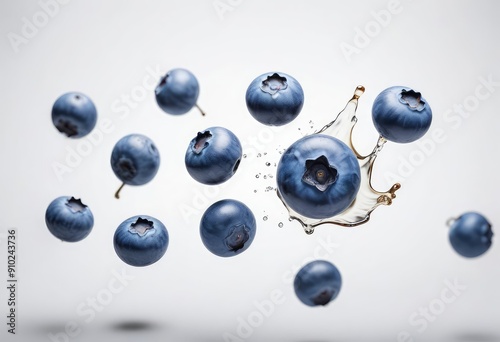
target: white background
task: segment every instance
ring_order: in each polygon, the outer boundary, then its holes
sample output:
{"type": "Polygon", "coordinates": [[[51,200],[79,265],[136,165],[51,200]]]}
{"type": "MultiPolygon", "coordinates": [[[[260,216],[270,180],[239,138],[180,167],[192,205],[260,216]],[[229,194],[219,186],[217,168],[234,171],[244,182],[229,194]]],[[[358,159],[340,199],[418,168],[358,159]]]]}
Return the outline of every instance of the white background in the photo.
{"type": "MultiPolygon", "coordinates": [[[[471,209],[485,214],[496,232],[500,225],[498,168],[500,114],[498,22],[499,4],[495,1],[402,1],[382,25],[375,22],[376,13],[393,9],[388,1],[140,1],[73,1],[62,5],[46,22],[38,1],[1,1],[0,27],[4,38],[0,42],[1,154],[2,158],[0,236],[0,264],[6,265],[5,234],[10,227],[18,228],[18,340],[50,341],[50,333],[64,342],[62,333],[69,322],[77,327],[72,341],[104,340],[125,341],[146,338],[150,341],[222,341],[225,332],[237,336],[243,322],[259,316],[255,302],[268,301],[275,292],[283,299],[244,339],[250,341],[321,342],[346,341],[395,341],[402,330],[418,341],[500,341],[500,250],[496,240],[486,255],[473,260],[460,257],[448,244],[446,220],[471,209]],[[392,85],[405,85],[421,92],[433,109],[432,129],[418,144],[386,144],[375,165],[373,187],[384,191],[392,185],[389,173],[399,177],[403,185],[392,206],[376,209],[369,224],[350,229],[324,225],[308,237],[296,222],[289,222],[285,210],[273,192],[264,191],[275,179],[262,179],[276,170],[264,164],[278,162],[278,151],[306,133],[327,123],[342,109],[359,83],[367,88],[360,101],[353,143],[363,152],[370,152],[378,137],[371,120],[371,104],[379,92],[392,85]],[[194,182],[184,168],[184,152],[195,133],[214,125],[226,126],[240,138],[248,155],[233,178],[220,187],[211,188],[194,182]],[[246,252],[234,258],[218,258],[205,249],[199,237],[198,219],[210,204],[226,197],[243,201],[253,210],[258,223],[256,239],[246,252]],[[295,76],[305,91],[305,104],[298,119],[277,132],[255,122],[246,109],[244,93],[255,76],[276,70],[295,76]],[[170,245],[163,259],[150,267],[136,268],[123,264],[113,251],[112,236],[122,220],[141,213],[160,218],[170,233],[170,245]],[[161,153],[161,167],[155,179],[142,187],[126,187],[118,201],[112,195],[120,183],[111,170],[109,159],[113,144],[124,135],[135,132],[151,136],[161,153]],[[296,298],[289,279],[322,245],[319,241],[331,241],[330,254],[321,249],[321,257],[333,262],[343,275],[343,287],[337,299],[325,307],[309,308],[296,298]],[[49,116],[54,99],[68,91],[81,91],[91,96],[99,111],[98,127],[109,122],[111,126],[93,146],[87,138],[72,141],[55,131],[49,116]],[[204,118],[195,110],[177,118],[163,113],[155,103],[153,87],[160,75],[175,67],[186,67],[196,75],[201,85],[199,103],[208,114],[204,118]],[[61,195],[79,196],[93,211],[96,225],[87,239],[77,243],[62,243],[48,233],[43,216],[50,201],[61,195]],[[468,287],[422,331],[408,320],[422,308],[438,304],[447,279],[468,287]],[[87,154],[59,178],[52,166],[65,163],[69,152],[91,146],[87,154]],[[114,272],[124,272],[134,279],[110,298],[105,295],[114,272]],[[91,297],[109,300],[91,318],[77,312],[91,297]],[[25,24],[38,20],[39,28],[16,47],[10,43],[14,34],[22,37],[25,24]],[[484,99],[477,100],[476,89],[489,77],[495,83],[489,92],[482,87],[484,99]],[[470,108],[468,117],[461,120],[456,104],[470,108]],[[347,58],[340,47],[348,44],[358,50],[347,58]],[[359,31],[371,34],[362,45],[359,31]],[[132,103],[125,106],[122,96],[130,96],[132,103]],[[230,6],[218,11],[214,4],[230,6]],[[431,143],[434,134],[442,138],[431,143]]],[[[1,285],[0,317],[7,315],[7,292],[1,285]]],[[[11,337],[2,318],[0,336],[11,337]]],[[[6,273],[2,270],[0,280],[6,284],[6,273]]]]}

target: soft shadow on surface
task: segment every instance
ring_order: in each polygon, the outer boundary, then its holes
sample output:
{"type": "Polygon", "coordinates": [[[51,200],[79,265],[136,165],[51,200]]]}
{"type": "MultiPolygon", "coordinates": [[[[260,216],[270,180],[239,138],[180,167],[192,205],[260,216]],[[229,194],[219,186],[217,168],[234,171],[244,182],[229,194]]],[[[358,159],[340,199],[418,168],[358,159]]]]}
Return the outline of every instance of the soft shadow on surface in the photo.
{"type": "Polygon", "coordinates": [[[449,342],[500,342],[500,335],[491,333],[473,332],[469,332],[465,333],[463,333],[455,334],[451,339],[450,337],[449,342]]]}
{"type": "Polygon", "coordinates": [[[110,328],[115,331],[130,332],[138,332],[153,331],[161,329],[161,326],[157,324],[149,322],[143,321],[125,321],[123,322],[119,322],[112,324],[110,328]]]}
{"type": "Polygon", "coordinates": [[[69,321],[59,321],[61,322],[33,323],[29,324],[29,326],[25,328],[26,330],[37,333],[38,334],[54,334],[61,333],[65,332],[68,322],[69,321]]]}

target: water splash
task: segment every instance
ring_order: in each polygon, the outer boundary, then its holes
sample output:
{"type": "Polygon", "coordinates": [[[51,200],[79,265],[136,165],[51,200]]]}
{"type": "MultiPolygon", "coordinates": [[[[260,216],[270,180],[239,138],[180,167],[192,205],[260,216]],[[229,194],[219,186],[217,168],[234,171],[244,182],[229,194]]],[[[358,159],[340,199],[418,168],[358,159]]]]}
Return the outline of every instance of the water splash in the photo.
{"type": "Polygon", "coordinates": [[[358,160],[361,172],[361,179],[360,188],[355,199],[351,205],[341,213],[332,217],[324,219],[314,219],[303,216],[299,214],[289,207],[284,201],[278,189],[276,191],[278,196],[288,210],[290,218],[297,221],[303,226],[304,230],[307,234],[312,234],[317,226],[324,224],[333,224],[348,227],[353,227],[366,223],[370,218],[371,213],[380,205],[391,205],[393,200],[396,196],[395,192],[402,186],[396,182],[387,192],[381,192],[374,189],[371,184],[371,180],[374,162],[387,140],[380,136],[372,152],[365,156],[361,155],[354,147],[352,141],[352,135],[353,129],[357,122],[356,111],[358,104],[358,100],[365,90],[364,86],[358,86],[355,91],[353,96],[342,111],[338,114],[336,118],[313,134],[324,134],[332,136],[342,141],[351,148],[358,160]]]}

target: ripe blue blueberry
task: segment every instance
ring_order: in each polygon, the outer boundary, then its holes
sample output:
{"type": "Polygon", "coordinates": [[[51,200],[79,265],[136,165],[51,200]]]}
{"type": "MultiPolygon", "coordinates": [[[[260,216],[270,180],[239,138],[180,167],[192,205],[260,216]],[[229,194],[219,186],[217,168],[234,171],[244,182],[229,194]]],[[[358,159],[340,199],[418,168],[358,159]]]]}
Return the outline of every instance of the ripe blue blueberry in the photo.
{"type": "Polygon", "coordinates": [[[271,72],[261,75],[253,80],[246,92],[246,101],[247,107],[251,115],[258,121],[266,125],[275,126],[279,126],[287,124],[296,118],[302,109],[304,101],[304,94],[301,86],[297,80],[291,76],[284,73],[271,72]]]}
{"type": "Polygon", "coordinates": [[[489,249],[492,244],[492,238],[493,234],[491,225],[483,215],[475,212],[468,212],[463,214],[452,223],[449,232],[449,239],[452,246],[456,252],[465,257],[472,258],[477,257],[485,253],[489,249]]]}
{"type": "Polygon", "coordinates": [[[296,275],[294,282],[294,289],[297,296],[303,303],[309,306],[316,306],[320,305],[324,306],[337,297],[340,291],[342,284],[342,280],[341,275],[337,268],[330,262],[322,260],[315,260],[302,267],[296,275]]]}
{"type": "Polygon", "coordinates": [[[191,110],[195,106],[198,108],[202,115],[205,115],[202,109],[197,105],[197,101],[199,94],[199,84],[195,76],[188,70],[180,68],[169,70],[161,79],[155,90],[156,100],[160,108],[165,112],[169,114],[178,115],[184,114],[191,110]]]}
{"type": "Polygon", "coordinates": [[[165,253],[167,249],[169,241],[169,236],[166,227],[157,219],[153,217],[144,215],[134,216],[126,220],[119,225],[115,232],[113,241],[115,251],[121,260],[132,266],[148,266],[158,261],[165,253]]]}
{"type": "Polygon", "coordinates": [[[203,184],[212,185],[223,183],[233,176],[239,166],[242,155],[242,147],[236,135],[226,128],[220,127],[211,127],[203,131],[198,133],[196,137],[191,140],[185,155],[185,164],[188,172],[194,179],[203,184]]]}
{"type": "Polygon", "coordinates": [[[317,219],[329,218],[340,213],[350,206],[355,199],[360,186],[361,176],[359,164],[352,150],[345,144],[336,138],[321,134],[314,134],[300,139],[290,146],[283,154],[279,162],[277,170],[277,179],[278,189],[283,200],[293,210],[306,217],[317,219]]]}
{"type": "Polygon", "coordinates": [[[48,207],[45,214],[45,222],[50,232],[56,237],[63,241],[72,242],[76,242],[81,240],[88,236],[93,227],[94,221],[93,215],[90,209],[78,199],[68,196],[62,196],[53,200],[48,207]]]}
{"type": "Polygon", "coordinates": [[[70,92],[62,95],[55,101],[52,110],[52,121],[54,125],[58,130],[60,132],[71,138],[79,138],[89,134],[96,125],[97,117],[97,111],[95,106],[91,99],[84,94],[77,92],[70,92]]]}
{"type": "Polygon", "coordinates": [[[244,204],[236,200],[226,199],[217,202],[213,204],[206,210],[201,219],[200,226],[200,233],[202,241],[206,248],[215,255],[222,257],[229,257],[237,255],[245,251],[251,244],[255,236],[256,230],[256,223],[255,218],[251,210],[244,204]]]}
{"type": "Polygon", "coordinates": [[[152,180],[158,171],[160,163],[160,157],[159,152],[152,140],[144,135],[138,134],[130,134],[119,140],[114,146],[111,157],[111,165],[115,174],[123,183],[114,196],[119,199],[119,193],[125,184],[132,185],[142,185],[152,180]]]}
{"type": "Polygon", "coordinates": [[[374,125],[381,136],[390,141],[401,143],[407,143],[412,142],[422,137],[428,130],[432,121],[432,111],[426,100],[417,92],[408,87],[398,86],[393,86],[382,91],[375,99],[372,109],[372,117],[374,125]]]}

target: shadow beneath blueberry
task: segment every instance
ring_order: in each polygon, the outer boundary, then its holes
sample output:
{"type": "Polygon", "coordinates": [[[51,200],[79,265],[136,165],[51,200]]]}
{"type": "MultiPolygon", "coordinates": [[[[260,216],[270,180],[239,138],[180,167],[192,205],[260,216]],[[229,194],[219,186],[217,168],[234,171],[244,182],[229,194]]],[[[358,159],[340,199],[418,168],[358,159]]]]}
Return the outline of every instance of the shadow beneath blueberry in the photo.
{"type": "Polygon", "coordinates": [[[475,332],[470,332],[468,333],[462,333],[454,335],[451,339],[448,340],[451,342],[500,342],[500,335],[496,334],[489,333],[475,332]]]}
{"type": "Polygon", "coordinates": [[[59,322],[55,322],[39,323],[31,324],[26,330],[33,332],[37,334],[49,335],[50,334],[55,335],[59,333],[64,333],[66,330],[68,322],[66,321],[61,321],[59,322]]]}
{"type": "Polygon", "coordinates": [[[143,321],[125,321],[123,322],[119,322],[111,325],[111,330],[123,332],[141,332],[159,330],[161,327],[157,324],[149,322],[143,321]]]}

